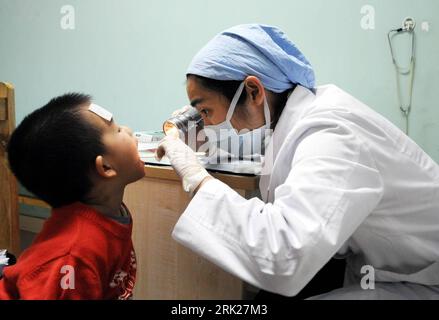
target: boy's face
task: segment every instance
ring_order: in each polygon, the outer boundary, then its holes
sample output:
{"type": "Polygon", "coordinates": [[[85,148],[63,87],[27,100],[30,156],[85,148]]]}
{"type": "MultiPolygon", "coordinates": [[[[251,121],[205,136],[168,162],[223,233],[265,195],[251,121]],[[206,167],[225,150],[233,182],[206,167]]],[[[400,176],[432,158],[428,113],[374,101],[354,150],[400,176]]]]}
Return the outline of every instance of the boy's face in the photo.
{"type": "Polygon", "coordinates": [[[134,137],[130,128],[119,125],[112,118],[111,122],[88,110],[89,105],[85,109],[86,120],[101,130],[102,136],[102,141],[106,150],[106,154],[102,155],[106,163],[117,172],[116,178],[124,184],[128,184],[136,181],[145,176],[144,166],[144,162],[140,159],[137,146],[138,146],[138,140],[134,137]]]}

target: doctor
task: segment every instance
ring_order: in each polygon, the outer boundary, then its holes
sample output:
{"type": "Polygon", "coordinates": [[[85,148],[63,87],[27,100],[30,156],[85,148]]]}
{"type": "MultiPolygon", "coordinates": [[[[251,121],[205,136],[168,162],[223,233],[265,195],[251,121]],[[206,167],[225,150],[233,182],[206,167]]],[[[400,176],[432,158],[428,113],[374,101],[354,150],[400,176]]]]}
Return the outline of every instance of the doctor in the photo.
{"type": "Polygon", "coordinates": [[[162,141],[157,154],[159,158],[166,154],[182,180],[184,189],[194,196],[172,233],[175,240],[245,281],[265,290],[287,296],[295,296],[332,257],[347,258],[345,287],[315,298],[323,299],[412,299],[439,298],[439,167],[421,148],[394,125],[365,105],[334,85],[316,87],[312,66],[284,33],[276,27],[252,24],[236,26],[217,35],[195,56],[187,72],[187,92],[192,105],[202,113],[206,127],[217,132],[221,129],[231,129],[231,138],[243,129],[257,130],[272,128],[275,132],[268,139],[264,168],[260,183],[261,200],[257,198],[246,200],[225,184],[214,178],[199,164],[194,153],[180,140],[167,137],[162,141]]]}

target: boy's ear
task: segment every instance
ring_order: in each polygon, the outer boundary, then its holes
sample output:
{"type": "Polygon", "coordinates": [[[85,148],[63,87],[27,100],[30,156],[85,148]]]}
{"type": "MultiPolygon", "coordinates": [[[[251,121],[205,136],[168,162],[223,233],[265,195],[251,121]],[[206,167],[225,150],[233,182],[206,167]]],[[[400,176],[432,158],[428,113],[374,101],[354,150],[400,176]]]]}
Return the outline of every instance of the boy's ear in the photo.
{"type": "Polygon", "coordinates": [[[96,169],[99,175],[100,176],[104,178],[111,178],[117,176],[117,172],[113,169],[111,165],[109,165],[101,155],[100,155],[96,157],[95,163],[96,169]]]}

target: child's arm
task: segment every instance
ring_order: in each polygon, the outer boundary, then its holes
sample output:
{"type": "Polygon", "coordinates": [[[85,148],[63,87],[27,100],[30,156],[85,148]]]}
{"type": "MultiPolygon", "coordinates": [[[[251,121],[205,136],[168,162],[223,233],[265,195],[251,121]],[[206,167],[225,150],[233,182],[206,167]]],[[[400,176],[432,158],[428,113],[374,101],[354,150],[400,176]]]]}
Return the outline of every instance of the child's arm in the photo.
{"type": "Polygon", "coordinates": [[[26,276],[23,280],[18,283],[18,287],[20,294],[20,299],[32,300],[36,299],[47,300],[59,300],[63,299],[74,300],[87,300],[104,299],[103,294],[101,280],[97,271],[91,266],[86,264],[83,260],[71,255],[67,255],[57,259],[46,264],[31,274],[26,276]]]}

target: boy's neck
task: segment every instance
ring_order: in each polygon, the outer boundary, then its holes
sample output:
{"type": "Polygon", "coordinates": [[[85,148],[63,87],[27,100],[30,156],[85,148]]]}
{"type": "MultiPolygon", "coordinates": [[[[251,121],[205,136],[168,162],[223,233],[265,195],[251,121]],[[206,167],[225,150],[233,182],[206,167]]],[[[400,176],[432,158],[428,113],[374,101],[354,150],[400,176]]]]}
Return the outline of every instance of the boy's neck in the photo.
{"type": "Polygon", "coordinates": [[[94,190],[90,195],[84,202],[87,205],[91,207],[102,214],[106,216],[121,216],[121,208],[123,200],[124,190],[124,186],[119,188],[106,190],[104,189],[94,190]]]}

